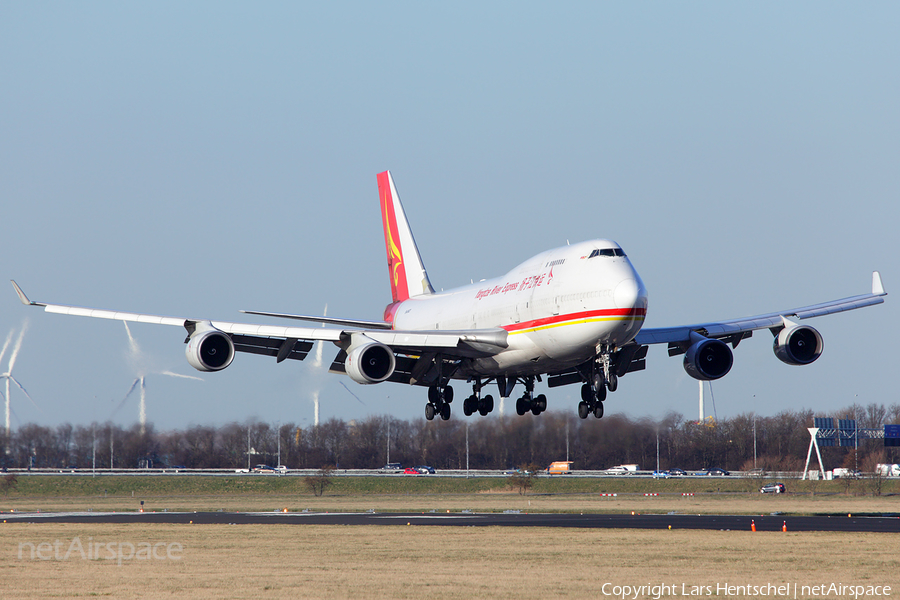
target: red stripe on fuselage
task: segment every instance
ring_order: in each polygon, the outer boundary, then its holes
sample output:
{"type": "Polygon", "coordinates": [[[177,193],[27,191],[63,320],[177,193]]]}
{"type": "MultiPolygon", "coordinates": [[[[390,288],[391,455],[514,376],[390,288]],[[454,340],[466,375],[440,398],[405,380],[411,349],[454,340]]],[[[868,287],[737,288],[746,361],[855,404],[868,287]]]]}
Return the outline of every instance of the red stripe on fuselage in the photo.
{"type": "Polygon", "coordinates": [[[608,309],[589,311],[559,315],[513,324],[501,326],[501,328],[509,332],[539,328],[553,325],[570,321],[574,321],[604,317],[618,317],[622,318],[633,317],[644,317],[646,314],[646,309],[642,308],[628,308],[624,309],[608,309]]]}

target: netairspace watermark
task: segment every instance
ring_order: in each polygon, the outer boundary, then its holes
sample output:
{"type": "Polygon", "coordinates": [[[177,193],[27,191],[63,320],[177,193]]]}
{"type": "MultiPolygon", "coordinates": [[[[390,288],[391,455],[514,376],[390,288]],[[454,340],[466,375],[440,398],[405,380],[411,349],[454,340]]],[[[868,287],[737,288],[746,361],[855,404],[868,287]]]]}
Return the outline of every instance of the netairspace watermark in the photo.
{"type": "Polygon", "coordinates": [[[891,596],[892,588],[887,585],[872,585],[848,584],[837,582],[828,582],[809,584],[792,583],[738,584],[724,582],[705,585],[694,585],[685,583],[670,584],[621,585],[610,583],[602,583],[600,590],[602,596],[624,600],[635,600],[646,598],[657,600],[673,597],[697,598],[717,596],[722,597],[742,596],[784,598],[851,598],[856,599],[891,596]]]}
{"type": "Polygon", "coordinates": [[[19,560],[61,561],[78,560],[106,560],[115,561],[119,566],[128,561],[159,561],[168,560],[177,561],[182,559],[183,547],[179,542],[148,542],[112,541],[108,542],[96,541],[89,536],[84,543],[80,537],[73,537],[69,543],[57,539],[52,542],[19,542],[17,556],[19,560]]]}

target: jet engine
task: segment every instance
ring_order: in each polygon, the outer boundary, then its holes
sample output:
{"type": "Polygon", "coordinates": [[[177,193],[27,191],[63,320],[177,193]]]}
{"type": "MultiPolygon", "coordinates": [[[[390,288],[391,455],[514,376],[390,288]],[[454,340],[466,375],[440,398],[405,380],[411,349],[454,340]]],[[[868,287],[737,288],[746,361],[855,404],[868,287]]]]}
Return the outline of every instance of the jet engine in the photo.
{"type": "Polygon", "coordinates": [[[208,328],[196,330],[189,338],[186,349],[186,354],[189,364],[197,370],[206,372],[219,371],[229,366],[233,360],[235,353],[233,341],[228,335],[218,329],[208,328]]]}
{"type": "Polygon", "coordinates": [[[817,330],[809,326],[801,325],[787,326],[779,332],[774,341],[773,350],[777,358],[783,362],[792,365],[805,365],[814,362],[822,353],[824,346],[823,338],[817,330]]]}
{"type": "Polygon", "coordinates": [[[726,343],[716,339],[707,338],[695,333],[690,336],[692,344],[685,353],[684,368],[687,373],[694,378],[703,381],[719,379],[729,372],[733,364],[733,353],[726,343]]]}
{"type": "Polygon", "coordinates": [[[360,336],[361,340],[354,340],[347,352],[347,357],[345,361],[345,372],[356,382],[362,384],[371,384],[383,382],[393,374],[396,364],[395,356],[389,347],[364,336],[360,336]]]}

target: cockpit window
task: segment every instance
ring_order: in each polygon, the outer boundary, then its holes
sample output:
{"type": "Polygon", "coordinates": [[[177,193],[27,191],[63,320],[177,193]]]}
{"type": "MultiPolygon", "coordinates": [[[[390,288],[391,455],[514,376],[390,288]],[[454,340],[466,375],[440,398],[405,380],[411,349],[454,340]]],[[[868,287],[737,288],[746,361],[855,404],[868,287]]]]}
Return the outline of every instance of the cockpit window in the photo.
{"type": "Polygon", "coordinates": [[[598,256],[611,257],[615,256],[618,257],[626,257],[625,253],[619,248],[610,248],[606,249],[594,249],[588,258],[593,258],[598,256]]]}

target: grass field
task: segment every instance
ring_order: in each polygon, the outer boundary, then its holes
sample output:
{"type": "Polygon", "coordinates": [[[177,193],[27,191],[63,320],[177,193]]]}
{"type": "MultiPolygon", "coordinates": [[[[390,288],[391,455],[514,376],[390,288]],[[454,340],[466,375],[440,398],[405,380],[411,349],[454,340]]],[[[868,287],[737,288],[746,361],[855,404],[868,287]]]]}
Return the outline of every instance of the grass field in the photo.
{"type": "Polygon", "coordinates": [[[866,495],[866,481],[853,481],[848,489],[842,482],[787,481],[788,495],[763,495],[758,492],[760,481],[735,478],[693,479],[661,481],[631,478],[537,478],[532,491],[520,496],[504,478],[482,478],[472,479],[394,476],[378,477],[332,477],[333,484],[320,498],[313,495],[300,477],[248,476],[237,477],[117,476],[90,477],[52,476],[20,476],[16,490],[0,497],[1,511],[110,510],[138,510],[143,499],[146,510],[295,510],[390,511],[467,510],[492,511],[513,509],[546,512],[574,512],[673,511],[696,513],[742,514],[780,512],[792,514],[900,512],[900,481],[887,481],[880,496],[866,495]],[[660,496],[644,496],[656,492],[660,496]]]}
{"type": "MultiPolygon", "coordinates": [[[[900,587],[896,578],[900,567],[892,534],[780,533],[492,528],[396,527],[124,525],[43,524],[0,525],[0,596],[4,598],[110,597],[115,598],[478,598],[482,597],[526,599],[622,597],[614,586],[652,586],[626,595],[630,598],[679,597],[693,589],[705,596],[760,597],[759,593],[725,593],[720,585],[805,586],[833,583],[900,587]],[[62,557],[75,539],[108,545],[180,544],[176,559],[148,559],[107,557],[88,559],[72,551],[68,560],[32,559],[26,547],[20,559],[19,544],[60,543],[62,557]],[[663,584],[674,587],[659,595],[651,587],[663,584]]],[[[823,597],[810,592],[796,597],[823,597]]]]}
{"type": "MultiPolygon", "coordinates": [[[[894,585],[893,597],[900,591],[895,535],[887,534],[782,533],[501,528],[240,525],[205,526],[195,525],[0,523],[0,598],[108,597],[115,598],[544,598],[675,598],[691,592],[702,596],[761,597],[756,589],[724,590],[723,585],[798,586],[797,597],[824,597],[802,587],[823,584],[894,585]],[[88,555],[92,543],[104,551],[88,555]],[[622,586],[649,587],[625,592],[622,586]]],[[[409,511],[446,510],[576,512],[794,513],[899,512],[900,501],[893,481],[879,497],[861,495],[861,481],[848,488],[837,482],[785,482],[793,493],[780,496],[758,494],[758,481],[734,480],[539,479],[530,493],[520,496],[504,479],[452,479],[419,477],[337,478],[323,497],[316,497],[296,477],[115,477],[21,476],[16,489],[1,497],[2,510],[137,510],[142,499],[147,510],[366,510],[409,511]]]]}

